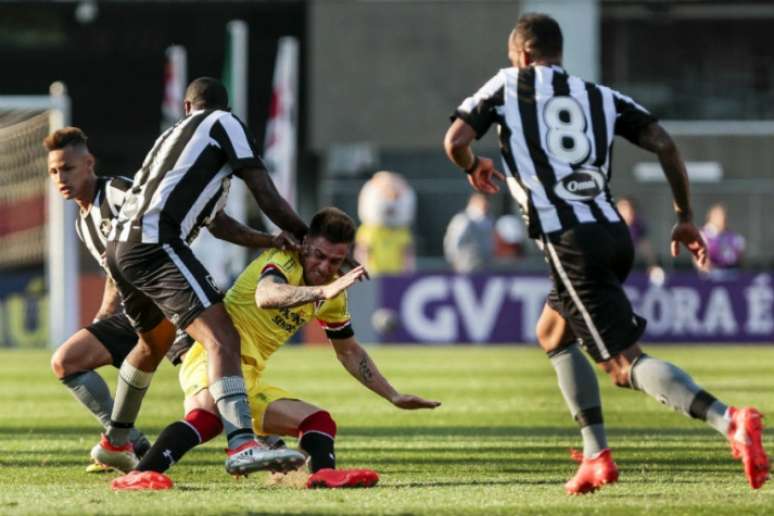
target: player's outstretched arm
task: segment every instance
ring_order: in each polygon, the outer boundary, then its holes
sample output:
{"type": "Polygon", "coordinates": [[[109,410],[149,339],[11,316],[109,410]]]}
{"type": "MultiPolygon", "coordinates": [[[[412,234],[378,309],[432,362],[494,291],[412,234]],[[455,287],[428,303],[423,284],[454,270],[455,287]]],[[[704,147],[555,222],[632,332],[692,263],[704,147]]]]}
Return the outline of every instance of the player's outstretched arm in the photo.
{"type": "Polygon", "coordinates": [[[476,136],[474,129],[462,119],[458,118],[452,124],[445,135],[444,146],[447,156],[455,165],[463,169],[467,174],[470,185],[478,191],[487,194],[492,194],[499,191],[499,186],[495,183],[494,179],[505,181],[504,175],[495,169],[493,161],[488,158],[475,155],[470,147],[476,136]]]}
{"type": "Polygon", "coordinates": [[[278,227],[293,234],[297,239],[302,239],[308,230],[307,226],[288,203],[278,192],[267,170],[256,168],[247,168],[238,171],[237,175],[243,180],[263,211],[278,227]]]}
{"type": "Polygon", "coordinates": [[[404,409],[418,409],[427,408],[432,409],[440,406],[441,402],[427,400],[415,395],[398,393],[380,372],[364,348],[353,337],[342,339],[330,339],[340,361],[347,371],[366,387],[391,402],[394,406],[404,409]]]}
{"type": "Polygon", "coordinates": [[[644,127],[639,136],[638,142],[639,146],[656,154],[672,190],[674,207],[677,218],[677,222],[672,231],[671,246],[671,256],[678,256],[680,243],[684,245],[696,259],[700,267],[705,265],[707,258],[706,244],[692,220],[692,212],[689,195],[689,182],[685,165],[672,138],[660,124],[653,122],[644,127]]]}
{"type": "Polygon", "coordinates": [[[261,279],[256,287],[255,298],[256,305],[260,308],[289,308],[313,302],[331,299],[365,277],[365,270],[363,266],[359,266],[343,275],[331,283],[323,286],[300,286],[290,285],[282,278],[276,275],[270,275],[261,279]]]}
{"type": "Polygon", "coordinates": [[[233,243],[241,246],[253,248],[278,248],[284,250],[290,250],[299,251],[300,245],[294,236],[287,232],[282,232],[277,235],[272,235],[262,232],[243,224],[229,216],[223,209],[216,214],[211,223],[207,226],[212,235],[219,239],[233,243]]]}

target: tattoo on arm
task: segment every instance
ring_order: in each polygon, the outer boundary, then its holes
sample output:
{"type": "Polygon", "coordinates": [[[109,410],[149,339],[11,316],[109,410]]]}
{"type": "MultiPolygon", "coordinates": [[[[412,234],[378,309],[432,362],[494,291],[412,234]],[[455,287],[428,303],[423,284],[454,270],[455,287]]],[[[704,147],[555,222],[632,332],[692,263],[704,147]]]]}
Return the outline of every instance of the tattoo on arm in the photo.
{"type": "Polygon", "coordinates": [[[372,382],[374,376],[369,365],[369,357],[366,355],[364,355],[361,360],[359,364],[359,372],[360,376],[364,383],[368,384],[372,382]]]}
{"type": "Polygon", "coordinates": [[[289,308],[320,300],[322,297],[321,289],[317,287],[306,287],[289,285],[281,278],[275,275],[267,275],[259,283],[255,294],[256,302],[259,308],[289,308]]]}

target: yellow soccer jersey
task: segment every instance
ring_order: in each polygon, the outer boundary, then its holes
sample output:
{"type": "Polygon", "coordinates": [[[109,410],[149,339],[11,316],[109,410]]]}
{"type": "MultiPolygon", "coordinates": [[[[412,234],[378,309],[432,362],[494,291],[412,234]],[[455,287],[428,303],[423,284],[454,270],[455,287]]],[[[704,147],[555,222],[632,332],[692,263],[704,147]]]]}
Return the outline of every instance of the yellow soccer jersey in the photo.
{"type": "Polygon", "coordinates": [[[368,251],[368,259],[365,265],[370,274],[376,275],[383,274],[392,274],[404,272],[406,251],[413,245],[412,233],[408,227],[391,227],[363,224],[358,229],[356,235],[356,241],[359,246],[365,247],[368,251]]]}
{"type": "Polygon", "coordinates": [[[273,249],[264,252],[245,269],[225,296],[225,306],[241,336],[241,356],[252,357],[257,363],[258,369],[262,370],[268,357],[280,347],[305,324],[314,318],[323,326],[330,338],[346,338],[353,335],[351,327],[351,316],[348,312],[346,290],[332,299],[321,302],[311,303],[290,308],[268,309],[259,309],[255,302],[255,293],[258,282],[267,275],[277,275],[283,278],[289,285],[304,286],[303,272],[298,253],[273,249]]]}

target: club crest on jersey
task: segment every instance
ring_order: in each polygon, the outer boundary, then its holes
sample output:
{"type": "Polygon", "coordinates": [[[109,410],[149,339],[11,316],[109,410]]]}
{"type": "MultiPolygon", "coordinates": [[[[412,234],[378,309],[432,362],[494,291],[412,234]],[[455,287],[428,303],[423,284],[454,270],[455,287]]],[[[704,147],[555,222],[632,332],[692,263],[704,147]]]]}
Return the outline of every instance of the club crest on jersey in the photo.
{"type": "Polygon", "coordinates": [[[107,238],[111,230],[112,226],[111,220],[106,218],[100,222],[99,232],[103,235],[103,237],[107,238]]]}
{"type": "Polygon", "coordinates": [[[592,199],[599,195],[603,191],[605,184],[605,179],[602,173],[596,170],[586,169],[578,169],[571,174],[563,178],[555,185],[554,189],[556,194],[563,199],[573,201],[582,201],[592,199]]]}

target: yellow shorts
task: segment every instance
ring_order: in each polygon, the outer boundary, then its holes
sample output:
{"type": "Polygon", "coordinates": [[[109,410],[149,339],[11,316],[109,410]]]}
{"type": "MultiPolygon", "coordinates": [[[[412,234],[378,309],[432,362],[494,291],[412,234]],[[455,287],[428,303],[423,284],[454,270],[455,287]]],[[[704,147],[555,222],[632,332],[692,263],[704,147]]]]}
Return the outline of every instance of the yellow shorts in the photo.
{"type": "MultiPolygon", "coordinates": [[[[252,413],[254,430],[259,434],[263,434],[263,420],[265,412],[271,403],[280,399],[299,399],[282,388],[262,383],[260,380],[263,362],[259,362],[252,357],[243,356],[241,365],[252,413]]],[[[208,359],[207,352],[201,344],[196,342],[186,354],[179,371],[179,381],[187,399],[209,386],[208,377],[208,359]]]]}

